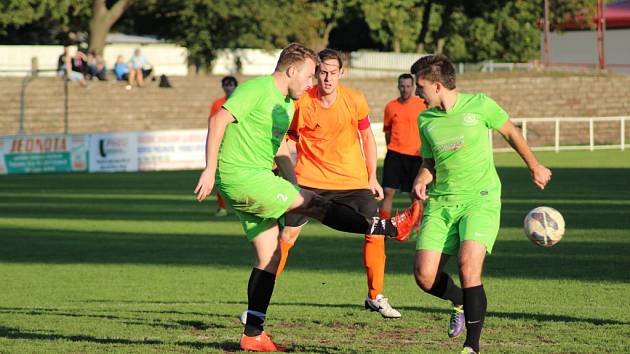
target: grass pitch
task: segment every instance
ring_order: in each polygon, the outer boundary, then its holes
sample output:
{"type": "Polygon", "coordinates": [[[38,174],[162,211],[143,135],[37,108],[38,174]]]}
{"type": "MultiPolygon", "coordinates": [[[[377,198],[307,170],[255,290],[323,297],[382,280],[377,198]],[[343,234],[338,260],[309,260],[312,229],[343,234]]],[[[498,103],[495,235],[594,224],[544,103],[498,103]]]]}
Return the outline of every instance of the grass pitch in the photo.
{"type": "MultiPolygon", "coordinates": [[[[241,327],[237,317],[246,306],[246,287],[254,255],[234,217],[214,218],[214,202],[196,204],[192,192],[199,172],[177,172],[0,176],[0,353],[177,353],[237,351],[241,327]]],[[[541,160],[553,168],[553,180],[545,191],[535,190],[528,173],[514,153],[495,155],[503,185],[502,225],[494,253],[486,261],[484,283],[488,297],[488,312],[482,340],[483,353],[529,352],[538,353],[630,353],[630,151],[538,153],[541,160]],[[557,208],[566,218],[567,231],[561,243],[549,249],[534,247],[522,233],[522,220],[527,211],[542,204],[557,208]]],[[[385,320],[361,307],[366,291],[362,259],[362,238],[332,231],[313,221],[307,226],[290,255],[285,273],[277,283],[266,327],[278,342],[289,345],[294,351],[318,353],[337,352],[456,353],[464,339],[447,339],[448,304],[419,291],[412,276],[413,243],[387,242],[388,260],[385,293],[404,316],[399,320],[385,320]]],[[[398,208],[408,203],[403,195],[396,200],[398,208]]],[[[456,276],[453,263],[447,269],[456,276]]]]}

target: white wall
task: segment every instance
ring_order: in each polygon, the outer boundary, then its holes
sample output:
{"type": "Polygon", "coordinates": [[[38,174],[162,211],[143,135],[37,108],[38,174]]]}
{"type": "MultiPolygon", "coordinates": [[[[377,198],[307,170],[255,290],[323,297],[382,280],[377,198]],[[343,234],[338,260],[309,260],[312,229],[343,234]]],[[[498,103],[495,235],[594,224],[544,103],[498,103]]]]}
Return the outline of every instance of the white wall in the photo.
{"type": "MultiPolygon", "coordinates": [[[[187,60],[187,49],[173,44],[150,44],[146,45],[126,44],[113,44],[105,47],[104,57],[109,71],[113,68],[117,55],[122,54],[127,61],[132,55],[135,48],[140,48],[142,53],[153,66],[156,74],[163,74],[179,76],[187,75],[188,71],[187,60]]],[[[39,69],[48,70],[56,70],[58,57],[63,51],[63,47],[59,45],[0,45],[0,76],[24,76],[23,72],[6,73],[1,71],[9,70],[16,71],[27,71],[31,69],[31,62],[34,57],[38,60],[39,69]]],[[[55,73],[41,73],[46,76],[54,76],[55,73]]],[[[76,50],[76,46],[71,46],[71,54],[76,50]]]]}
{"type": "MultiPolygon", "coordinates": [[[[567,31],[565,32],[554,32],[550,33],[549,41],[550,45],[550,59],[551,63],[566,63],[599,64],[597,48],[596,31],[567,31]]],[[[605,58],[607,63],[612,64],[630,64],[630,29],[616,29],[612,30],[607,30],[605,36],[605,58]]],[[[618,68],[610,67],[609,70],[630,74],[630,67],[626,68],[618,68]]],[[[542,47],[541,49],[541,59],[542,57],[542,47]]],[[[542,33],[541,35],[541,44],[542,42],[542,33]]]]}
{"type": "Polygon", "coordinates": [[[271,74],[274,70],[281,50],[265,51],[258,49],[237,49],[231,50],[225,49],[218,52],[217,57],[213,63],[212,74],[217,75],[229,75],[237,73],[236,59],[240,57],[242,68],[242,74],[247,75],[264,75],[271,74]]]}

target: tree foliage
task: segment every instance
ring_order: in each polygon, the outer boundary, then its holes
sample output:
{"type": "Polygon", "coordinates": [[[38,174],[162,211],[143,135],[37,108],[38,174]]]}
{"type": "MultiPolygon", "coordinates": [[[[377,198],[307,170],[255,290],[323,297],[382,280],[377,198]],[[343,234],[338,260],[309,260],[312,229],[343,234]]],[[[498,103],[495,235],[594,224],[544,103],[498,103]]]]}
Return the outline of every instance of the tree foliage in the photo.
{"type": "MultiPolygon", "coordinates": [[[[202,66],[209,65],[220,48],[256,48],[269,49],[281,47],[292,41],[302,42],[316,49],[327,47],[336,28],[353,25],[353,29],[361,29],[360,38],[339,35],[335,42],[340,49],[356,48],[356,43],[370,43],[374,48],[404,52],[443,52],[456,61],[480,61],[490,59],[508,61],[525,61],[539,57],[540,22],[543,17],[543,0],[487,0],[481,1],[459,0],[38,0],[5,0],[0,3],[0,42],[14,44],[36,44],[59,43],[72,32],[90,32],[91,47],[99,47],[99,40],[111,29],[128,33],[150,35],[187,46],[192,62],[202,66]],[[128,11],[123,11],[132,3],[128,11]]],[[[595,0],[550,0],[550,24],[552,29],[561,28],[560,24],[572,18],[587,22],[595,12],[595,0]]]]}
{"type": "Polygon", "coordinates": [[[68,40],[68,34],[82,31],[87,24],[89,17],[90,0],[85,0],[2,0],[0,4],[0,43],[7,44],[42,44],[61,43],[68,40]]]}

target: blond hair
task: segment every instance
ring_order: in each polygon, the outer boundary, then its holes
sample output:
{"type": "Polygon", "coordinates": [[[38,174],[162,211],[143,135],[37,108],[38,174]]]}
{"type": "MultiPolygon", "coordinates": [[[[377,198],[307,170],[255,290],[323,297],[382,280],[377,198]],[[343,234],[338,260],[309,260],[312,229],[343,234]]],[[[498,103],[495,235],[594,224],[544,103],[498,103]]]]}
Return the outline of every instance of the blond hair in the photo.
{"type": "Polygon", "coordinates": [[[297,43],[292,43],[285,47],[280,54],[275,71],[282,71],[293,65],[299,64],[303,63],[306,59],[311,59],[314,63],[318,64],[318,58],[316,53],[312,50],[301,44],[297,43]]]}

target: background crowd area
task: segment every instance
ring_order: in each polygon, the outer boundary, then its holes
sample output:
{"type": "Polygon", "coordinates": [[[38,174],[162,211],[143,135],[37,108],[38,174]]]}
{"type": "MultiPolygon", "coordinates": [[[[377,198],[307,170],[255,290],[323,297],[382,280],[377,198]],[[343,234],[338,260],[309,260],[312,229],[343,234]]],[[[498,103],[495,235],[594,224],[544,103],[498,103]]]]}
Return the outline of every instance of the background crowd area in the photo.
{"type": "Polygon", "coordinates": [[[116,62],[112,64],[108,65],[101,55],[89,49],[87,43],[81,43],[75,49],[70,46],[64,46],[63,53],[59,55],[57,62],[57,75],[67,80],[79,82],[83,86],[87,86],[87,81],[94,80],[104,81],[111,80],[122,81],[128,84],[124,87],[129,90],[135,83],[139,87],[143,87],[146,79],[150,77],[153,71],[153,67],[144,55],[139,48],[135,48],[133,56],[127,59],[121,54],[117,55],[116,62]]]}

